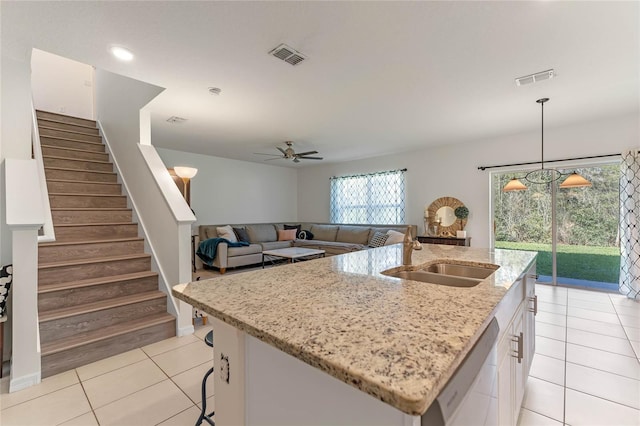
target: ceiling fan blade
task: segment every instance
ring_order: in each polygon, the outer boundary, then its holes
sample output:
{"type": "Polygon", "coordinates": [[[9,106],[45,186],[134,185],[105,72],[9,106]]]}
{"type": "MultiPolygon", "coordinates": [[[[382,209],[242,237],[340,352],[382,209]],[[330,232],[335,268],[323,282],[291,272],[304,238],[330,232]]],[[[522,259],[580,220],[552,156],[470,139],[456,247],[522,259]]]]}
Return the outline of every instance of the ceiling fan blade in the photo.
{"type": "Polygon", "coordinates": [[[262,153],[252,153],[255,155],[263,155],[275,157],[281,158],[282,157],[276,154],[270,153],[272,154],[262,153]]]}
{"type": "Polygon", "coordinates": [[[285,151],[285,150],[280,147],[276,146],[276,147],[282,154],[286,156],[287,155],[285,151]]]}
{"type": "Polygon", "coordinates": [[[298,153],[294,154],[299,157],[307,155],[315,154],[319,153],[316,151],[307,151],[309,152],[298,153]]]}
{"type": "Polygon", "coordinates": [[[305,159],[318,160],[323,160],[323,157],[310,157],[306,156],[302,157],[303,156],[298,156],[297,158],[303,159],[307,160],[305,159]]]}
{"type": "Polygon", "coordinates": [[[298,158],[299,157],[295,157],[293,160],[294,163],[298,163],[300,162],[298,158]]]}

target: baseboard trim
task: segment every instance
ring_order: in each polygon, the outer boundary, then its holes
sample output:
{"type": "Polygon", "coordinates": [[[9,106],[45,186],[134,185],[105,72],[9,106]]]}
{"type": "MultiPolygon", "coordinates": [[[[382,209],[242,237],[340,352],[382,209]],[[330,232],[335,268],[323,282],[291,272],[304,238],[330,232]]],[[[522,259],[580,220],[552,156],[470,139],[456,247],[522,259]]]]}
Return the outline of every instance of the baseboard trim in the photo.
{"type": "Polygon", "coordinates": [[[187,325],[189,326],[182,327],[178,327],[177,330],[177,337],[180,337],[188,335],[193,334],[195,330],[193,325],[187,325]]]}
{"type": "Polygon", "coordinates": [[[9,388],[9,392],[11,393],[22,390],[37,384],[41,383],[41,372],[37,372],[32,374],[20,377],[15,378],[11,377],[10,382],[9,388]]]}

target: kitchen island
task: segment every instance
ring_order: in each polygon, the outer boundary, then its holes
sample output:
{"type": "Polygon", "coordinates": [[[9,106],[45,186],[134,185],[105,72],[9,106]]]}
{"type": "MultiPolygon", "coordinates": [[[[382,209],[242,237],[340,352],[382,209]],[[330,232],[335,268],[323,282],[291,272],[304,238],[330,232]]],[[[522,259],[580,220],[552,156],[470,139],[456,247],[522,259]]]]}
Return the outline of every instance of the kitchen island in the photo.
{"type": "Polygon", "coordinates": [[[213,316],[214,343],[216,423],[221,424],[264,424],[261,414],[273,420],[278,411],[293,424],[301,422],[296,416],[316,406],[316,411],[308,414],[308,424],[327,423],[368,424],[372,416],[381,424],[390,423],[385,416],[398,414],[396,424],[416,424],[445,386],[496,314],[503,300],[535,263],[535,253],[528,252],[431,245],[413,253],[411,270],[437,262],[500,266],[494,273],[474,287],[460,288],[389,277],[380,273],[402,265],[402,244],[379,248],[175,286],[172,292],[176,297],[213,316]],[[328,410],[341,410],[342,421],[333,421],[334,417],[324,417],[328,410]],[[351,410],[368,413],[360,420],[351,410]]]}

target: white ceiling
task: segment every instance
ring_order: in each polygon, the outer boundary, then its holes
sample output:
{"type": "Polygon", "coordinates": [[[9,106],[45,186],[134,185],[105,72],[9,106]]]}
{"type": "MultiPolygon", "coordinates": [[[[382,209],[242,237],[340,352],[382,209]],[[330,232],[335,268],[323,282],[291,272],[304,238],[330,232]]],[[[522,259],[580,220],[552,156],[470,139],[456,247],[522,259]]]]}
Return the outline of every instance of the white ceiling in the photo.
{"type": "MultiPolygon", "coordinates": [[[[544,96],[552,98],[545,108],[545,125],[551,127],[639,111],[640,77],[639,2],[581,2],[547,1],[525,2],[294,2],[153,2],[42,2],[2,1],[2,47],[40,49],[167,88],[151,105],[153,142],[156,146],[262,163],[265,157],[253,152],[276,152],[275,145],[293,139],[297,151],[318,150],[325,162],[346,160],[531,131],[539,127],[539,107],[534,100],[544,96]],[[266,54],[279,43],[287,43],[309,57],[296,68],[266,54]],[[556,79],[516,88],[514,78],[551,68],[556,69],[556,79]],[[132,63],[118,63],[106,50],[112,43],[126,46],[137,55],[132,63]],[[189,120],[174,126],[164,120],[175,115],[189,120]],[[223,89],[220,96],[209,95],[207,88],[213,86],[223,89]]],[[[277,160],[269,164],[295,166],[291,161],[277,160]]],[[[312,160],[299,165],[317,165],[312,160]]]]}

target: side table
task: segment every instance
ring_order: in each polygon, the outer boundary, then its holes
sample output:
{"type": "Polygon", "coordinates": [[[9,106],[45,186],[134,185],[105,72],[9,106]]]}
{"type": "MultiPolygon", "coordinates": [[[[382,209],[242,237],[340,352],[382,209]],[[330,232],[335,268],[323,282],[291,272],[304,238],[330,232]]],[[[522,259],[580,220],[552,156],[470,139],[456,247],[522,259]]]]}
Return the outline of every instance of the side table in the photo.
{"type": "Polygon", "coordinates": [[[471,237],[462,238],[450,237],[426,236],[416,236],[417,240],[421,243],[434,244],[440,244],[449,245],[464,246],[469,247],[470,245],[471,237]]]}

